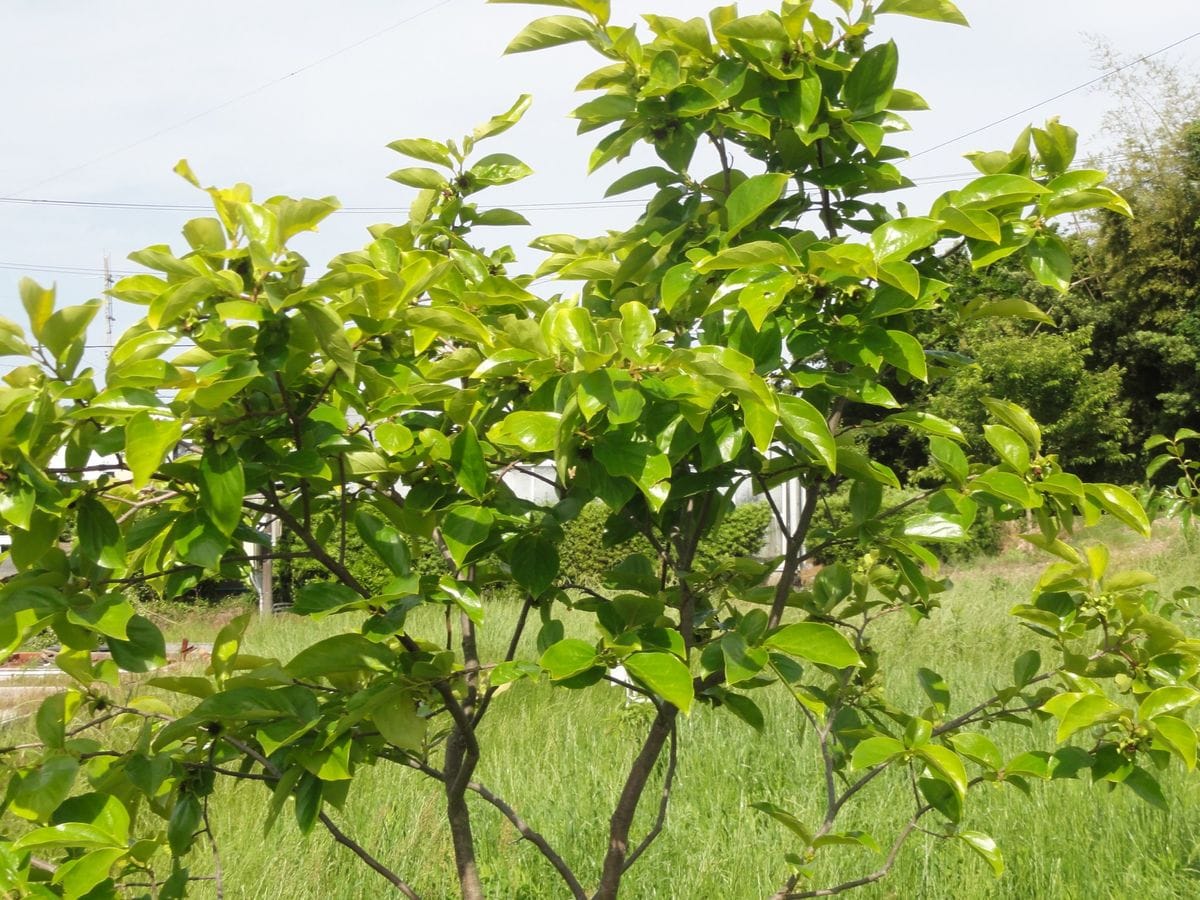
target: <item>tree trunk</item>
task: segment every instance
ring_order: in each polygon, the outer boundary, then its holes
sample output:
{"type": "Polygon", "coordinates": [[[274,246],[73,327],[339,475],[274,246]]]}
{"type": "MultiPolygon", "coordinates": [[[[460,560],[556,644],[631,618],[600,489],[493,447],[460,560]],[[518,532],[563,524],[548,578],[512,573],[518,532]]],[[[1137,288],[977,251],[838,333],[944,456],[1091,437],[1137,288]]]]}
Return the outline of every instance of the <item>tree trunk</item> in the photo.
{"type": "Polygon", "coordinates": [[[660,708],[647,736],[642,748],[631,767],[619,800],[610,822],[610,843],[604,862],[600,884],[592,900],[615,900],[624,871],[625,861],[629,851],[629,832],[636,810],[654,766],[669,736],[678,711],[675,707],[664,703],[660,708]]]}

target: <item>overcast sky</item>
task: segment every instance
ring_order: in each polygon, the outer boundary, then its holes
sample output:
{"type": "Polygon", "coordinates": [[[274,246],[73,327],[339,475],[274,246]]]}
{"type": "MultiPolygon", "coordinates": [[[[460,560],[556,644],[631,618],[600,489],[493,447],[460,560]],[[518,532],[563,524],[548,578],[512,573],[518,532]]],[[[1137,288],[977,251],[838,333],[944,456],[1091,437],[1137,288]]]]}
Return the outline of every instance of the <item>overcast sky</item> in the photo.
{"type": "MultiPolygon", "coordinates": [[[[106,251],[118,273],[131,270],[125,254],[153,242],[184,246],[178,228],[197,212],[31,206],[5,198],[174,204],[202,204],[206,198],[171,172],[175,161],[186,156],[204,184],[252,183],[259,198],[281,193],[310,196],[336,195],[346,207],[405,207],[413,192],[385,178],[405,162],[384,145],[403,136],[457,137],[528,91],[535,105],[520,126],[490,143],[525,159],[537,174],[519,184],[489,192],[494,201],[521,207],[534,229],[491,229],[495,240],[523,244],[538,233],[593,234],[628,221],[636,212],[626,204],[562,207],[597,200],[619,171],[611,166],[587,178],[584,164],[596,134],[576,139],[568,111],[583,99],[572,90],[579,77],[604,62],[582,44],[504,58],[505,43],[530,19],[567,10],[533,6],[485,5],[483,0],[356,0],[337,4],[307,0],[214,0],[193,4],[122,0],[0,0],[0,314],[24,322],[15,286],[23,273],[60,287],[60,303],[79,303],[103,290],[99,272],[106,251]]],[[[1098,75],[1087,35],[1103,38],[1124,56],[1140,57],[1200,29],[1200,13],[1190,0],[958,0],[973,28],[966,29],[893,16],[882,17],[880,31],[901,45],[900,85],[923,93],[934,110],[910,115],[915,130],[902,144],[915,153],[1064,91],[1098,75]]],[[[1101,153],[1107,145],[1100,118],[1113,102],[1101,89],[1071,93],[1026,115],[913,159],[904,169],[914,179],[970,172],[961,155],[973,149],[1007,147],[1023,125],[1056,114],[1081,132],[1081,148],[1101,153]]],[[[294,245],[315,265],[366,240],[365,225],[404,217],[346,211],[294,245]]],[[[685,18],[705,14],[710,4],[687,0],[613,0],[614,24],[651,11],[685,18]]],[[[1192,69],[1200,54],[1200,37],[1171,50],[1165,57],[1192,69]]],[[[935,182],[906,200],[914,211],[951,185],[935,182]]],[[[759,0],[740,4],[744,13],[772,5],[759,0]]],[[[97,321],[94,342],[103,343],[103,325],[97,321]]],[[[133,319],[124,312],[117,331],[133,319]]]]}

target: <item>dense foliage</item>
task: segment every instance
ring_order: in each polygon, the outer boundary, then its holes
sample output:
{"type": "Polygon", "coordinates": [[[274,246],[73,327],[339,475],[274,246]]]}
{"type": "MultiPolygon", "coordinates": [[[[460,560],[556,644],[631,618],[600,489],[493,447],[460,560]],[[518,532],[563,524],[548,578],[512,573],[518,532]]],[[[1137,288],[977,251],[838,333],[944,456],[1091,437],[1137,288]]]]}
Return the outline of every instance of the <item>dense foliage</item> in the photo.
{"type": "MultiPolygon", "coordinates": [[[[611,513],[603,503],[593,502],[563,526],[561,538],[556,547],[560,576],[567,582],[595,585],[601,582],[607,572],[632,554],[653,555],[653,548],[645,538],[635,534],[623,540],[614,540],[622,535],[605,527],[611,513]]],[[[730,568],[739,560],[759,556],[772,518],[767,503],[760,501],[734,507],[714,530],[702,539],[697,550],[697,558],[705,566],[730,568]]],[[[302,541],[286,534],[279,545],[285,558],[279,562],[280,602],[294,602],[298,591],[309,583],[330,581],[330,572],[304,548],[302,541]]],[[[346,535],[344,564],[349,573],[375,593],[382,593],[393,575],[352,527],[346,535]]],[[[424,575],[443,574],[447,564],[431,541],[410,541],[411,569],[424,575]]]]}
{"type": "MultiPolygon", "coordinates": [[[[609,900],[646,864],[668,814],[683,716],[733,716],[754,730],[766,725],[761,691],[779,692],[793,705],[772,726],[796,729],[796,751],[814,755],[821,777],[792,784],[793,797],[821,796],[822,813],[808,818],[785,796],[753,803],[793,840],[776,873],[779,899],[833,894],[884,878],[910,838],[961,842],[1000,873],[1004,861],[970,800],[981,790],[1010,790],[1079,773],[1163,805],[1157,770],[1171,759],[1195,767],[1199,653],[1145,573],[1113,570],[1105,547],[1080,541],[1077,529],[1109,515],[1146,535],[1148,517],[1128,491],[1066,473],[1029,413],[1003,398],[986,397],[988,459],[969,460],[961,428],[888,388],[947,376],[959,361],[921,343],[939,320],[959,329],[1006,312],[954,294],[940,244],[959,241],[975,269],[1012,256],[1043,286],[1067,289],[1072,259],[1053,222],[1086,209],[1128,210],[1097,170],[1072,168],[1076,134],[1056,121],[1025,131],[1012,149],[973,157],[979,176],[937,199],[926,216],[892,216],[880,196],[907,183],[890,140],[922,98],[897,86],[898,47],[871,39],[877,14],[965,23],[949,0],[835,0],[829,17],[807,0],[746,17],[727,5],[688,22],[648,15],[649,36],[610,21],[608,0],[540,0],[570,12],[536,19],[511,42],[512,53],[582,41],[604,59],[579,87],[598,94],[574,111],[583,133],[604,130],[590,162],[595,170],[646,144],[662,163],[620,175],[609,193],[655,189],[631,228],[594,237],[543,236],[541,276],[571,286],[570,293],[537,296],[508,248],[480,249],[473,229],[523,221],[515,211],[478,207],[478,192],[531,174],[518,158],[478,148],[519,123],[528,97],[458,141],[401,139],[390,146],[413,161],[390,177],[418,190],[407,221],[370,228],[370,243],[313,272],[287,242],[336,211],[333,199],[253,198],[247,185],[207,189],[215,211],[184,226],[185,250],[158,244],[130,255],[150,272],[121,280],[111,294],[146,313],[117,343],[103,377],[78,367],[97,302],[59,307],[53,290],[22,282],[28,327],[0,322],[0,352],[26,358],[0,389],[0,513],[11,527],[17,575],[0,588],[0,646],[7,652],[47,626],[62,642],[55,662],[74,682],[36,712],[37,740],[6,748],[0,872],[28,896],[182,896],[196,879],[219,879],[219,841],[209,814],[217,779],[254,781],[268,827],[286,811],[304,833],[320,828],[405,896],[418,896],[401,860],[357,843],[336,821],[365,766],[392,767],[396,777],[426,780],[448,827],[461,895],[484,896],[473,822],[485,805],[498,812],[555,873],[565,894],[609,900]],[[563,691],[603,690],[614,679],[652,702],[591,860],[566,858],[505,798],[476,779],[529,678],[563,691]],[[926,669],[919,704],[897,700],[873,638],[881,618],[930,616],[945,586],[933,547],[963,540],[981,513],[1031,523],[1024,539],[1056,558],[1014,614],[1032,629],[982,695],[966,697],[926,669]],[[164,635],[123,594],[134,583],[177,597],[202,578],[273,554],[265,527],[277,519],[331,575],[299,592],[296,613],[329,621],[333,633],[284,660],[244,652],[245,616],[222,629],[204,672],[164,672],[164,635]],[[771,508],[785,539],[781,560],[716,565],[699,552],[747,480],[762,490],[797,478],[806,488],[798,520],[771,508]],[[637,534],[651,547],[609,566],[598,589],[565,581],[560,552],[565,528],[597,499],[607,506],[606,543],[637,534]],[[885,498],[900,480],[869,443],[894,428],[920,434],[938,471],[920,510],[885,498]],[[912,798],[909,818],[894,829],[846,825],[846,812],[882,794],[912,798]],[[857,879],[821,885],[811,863],[850,846],[881,855],[857,879]],[[557,502],[543,507],[513,495],[505,475],[552,463],[557,502]],[[352,528],[392,577],[379,591],[347,569],[343,534],[352,528]],[[819,503],[845,490],[852,522],[818,544],[810,529],[819,503]],[[816,554],[840,544],[870,547],[853,566],[829,566],[803,587],[796,577],[816,554]],[[512,631],[492,634],[491,587],[521,592],[512,631]],[[418,638],[405,623],[415,610],[445,613],[446,640],[418,638]],[[422,540],[436,547],[446,569],[426,574],[412,565],[422,540]],[[590,639],[564,636],[564,611],[595,618],[590,639]],[[1009,726],[1025,749],[1004,755],[986,732],[1009,726]],[[1058,749],[1020,726],[1054,716],[1058,749]],[[652,795],[654,818],[635,834],[638,808],[652,795]],[[56,536],[73,522],[75,543],[64,551],[56,536]]],[[[714,747],[710,766],[743,778],[714,747]]],[[[544,778],[528,778],[518,792],[545,790],[544,778]]]]}

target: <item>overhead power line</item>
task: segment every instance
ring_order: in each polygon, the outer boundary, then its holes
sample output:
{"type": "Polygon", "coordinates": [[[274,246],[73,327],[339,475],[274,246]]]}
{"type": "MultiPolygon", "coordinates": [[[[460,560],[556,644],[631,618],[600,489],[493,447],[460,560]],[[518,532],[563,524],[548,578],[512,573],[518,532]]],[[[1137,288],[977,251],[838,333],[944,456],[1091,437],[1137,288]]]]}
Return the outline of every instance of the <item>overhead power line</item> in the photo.
{"type": "Polygon", "coordinates": [[[1200,30],[1173,42],[1161,48],[1115,68],[1091,79],[1010,114],[972,129],[954,137],[909,155],[906,161],[917,158],[946,147],[996,126],[1010,121],[1057,100],[1104,81],[1121,72],[1177,47],[1200,36],[1200,30]]]}
{"type": "Polygon", "coordinates": [[[450,4],[454,0],[440,0],[435,3],[351,43],[338,48],[283,75],[262,83],[246,91],[154,131],[140,138],[101,154],[77,165],[67,168],[13,193],[22,194],[126,152],[205,117],[265,91],[283,82],[375,40],[427,14],[450,4]]]}

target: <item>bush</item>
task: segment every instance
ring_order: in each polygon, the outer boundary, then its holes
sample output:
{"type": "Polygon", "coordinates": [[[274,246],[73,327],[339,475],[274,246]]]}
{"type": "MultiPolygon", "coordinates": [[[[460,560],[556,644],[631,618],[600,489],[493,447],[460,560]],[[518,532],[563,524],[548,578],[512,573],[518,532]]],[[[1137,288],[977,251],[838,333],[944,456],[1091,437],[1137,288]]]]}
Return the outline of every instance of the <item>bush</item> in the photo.
{"type": "MultiPolygon", "coordinates": [[[[988,508],[981,506],[974,522],[968,531],[967,539],[960,543],[948,543],[929,546],[943,561],[965,561],[981,556],[994,556],[1000,552],[1003,538],[1003,526],[988,508]]],[[[825,542],[841,530],[853,524],[847,488],[827,496],[816,514],[811,542],[815,546],[825,542]]],[[[863,539],[874,546],[871,536],[865,536],[857,543],[838,543],[817,554],[815,561],[825,566],[835,562],[850,563],[857,561],[864,551],[863,539]]],[[[884,488],[882,508],[887,509],[919,496],[921,492],[914,489],[884,488]]],[[[908,515],[917,515],[928,512],[928,501],[919,501],[909,508],[908,515]]]]}
{"type": "MultiPolygon", "coordinates": [[[[584,507],[578,517],[565,525],[563,539],[558,545],[561,577],[572,582],[595,582],[602,573],[633,553],[655,554],[648,542],[640,536],[614,544],[605,541],[605,523],[610,512],[604,504],[597,502],[584,507]]],[[[756,502],[736,507],[710,536],[701,542],[697,551],[697,563],[707,566],[757,554],[763,546],[771,513],[765,502],[756,502]]],[[[283,534],[278,551],[291,558],[280,560],[277,570],[277,596],[281,602],[293,603],[296,591],[311,582],[329,580],[329,572],[306,552],[303,544],[292,534],[283,534]]],[[[382,592],[393,576],[363,542],[354,528],[349,526],[346,533],[345,566],[362,584],[374,592],[382,592]]],[[[417,540],[411,549],[413,570],[422,575],[446,572],[446,566],[431,541],[417,540]]],[[[335,531],[331,543],[340,543],[340,535],[335,531]]]]}

